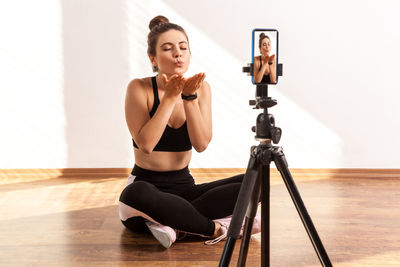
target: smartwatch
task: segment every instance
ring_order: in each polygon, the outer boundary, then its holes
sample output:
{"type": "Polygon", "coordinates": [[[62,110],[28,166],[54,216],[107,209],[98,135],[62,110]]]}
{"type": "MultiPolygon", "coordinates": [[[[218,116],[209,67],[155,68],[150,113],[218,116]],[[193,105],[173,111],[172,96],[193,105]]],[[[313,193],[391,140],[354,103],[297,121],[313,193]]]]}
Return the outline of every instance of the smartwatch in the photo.
{"type": "Polygon", "coordinates": [[[181,94],[182,99],[185,100],[193,100],[197,98],[197,93],[191,95],[187,95],[181,94]]]}

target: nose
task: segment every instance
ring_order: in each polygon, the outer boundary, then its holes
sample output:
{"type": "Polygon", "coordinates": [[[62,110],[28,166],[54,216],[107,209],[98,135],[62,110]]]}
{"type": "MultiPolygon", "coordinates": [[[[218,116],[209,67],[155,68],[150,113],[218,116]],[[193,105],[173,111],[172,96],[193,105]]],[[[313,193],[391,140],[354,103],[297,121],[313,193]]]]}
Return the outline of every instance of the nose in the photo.
{"type": "Polygon", "coordinates": [[[182,51],[178,46],[175,50],[175,58],[178,58],[182,56],[182,51]]]}

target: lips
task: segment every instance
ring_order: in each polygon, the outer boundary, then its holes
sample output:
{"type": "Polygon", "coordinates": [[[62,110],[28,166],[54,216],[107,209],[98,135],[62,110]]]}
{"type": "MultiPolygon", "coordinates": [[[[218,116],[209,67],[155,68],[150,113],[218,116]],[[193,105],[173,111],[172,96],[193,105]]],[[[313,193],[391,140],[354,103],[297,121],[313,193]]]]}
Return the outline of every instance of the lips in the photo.
{"type": "Polygon", "coordinates": [[[175,63],[174,64],[180,67],[184,65],[184,62],[182,61],[175,61],[175,63]]]}

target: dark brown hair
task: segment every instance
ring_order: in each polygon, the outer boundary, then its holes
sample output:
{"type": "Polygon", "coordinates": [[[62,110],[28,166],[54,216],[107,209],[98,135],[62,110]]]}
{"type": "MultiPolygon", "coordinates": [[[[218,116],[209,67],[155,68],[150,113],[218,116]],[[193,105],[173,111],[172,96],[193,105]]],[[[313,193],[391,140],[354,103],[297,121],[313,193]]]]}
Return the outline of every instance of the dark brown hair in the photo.
{"type": "MultiPolygon", "coordinates": [[[[180,26],[176,24],[172,23],[170,23],[168,19],[165,17],[160,15],[155,17],[151,20],[149,24],[150,32],[148,35],[148,47],[147,51],[148,55],[155,56],[156,56],[156,46],[159,36],[164,33],[170,30],[176,30],[180,31],[185,35],[188,42],[189,43],[188,37],[184,29],[180,26]]],[[[154,72],[158,71],[158,67],[153,66],[153,70],[154,72]]]]}
{"type": "Polygon", "coordinates": [[[264,34],[266,33],[261,33],[259,37],[259,48],[261,48],[262,40],[266,38],[270,40],[270,38],[266,35],[264,34]]]}

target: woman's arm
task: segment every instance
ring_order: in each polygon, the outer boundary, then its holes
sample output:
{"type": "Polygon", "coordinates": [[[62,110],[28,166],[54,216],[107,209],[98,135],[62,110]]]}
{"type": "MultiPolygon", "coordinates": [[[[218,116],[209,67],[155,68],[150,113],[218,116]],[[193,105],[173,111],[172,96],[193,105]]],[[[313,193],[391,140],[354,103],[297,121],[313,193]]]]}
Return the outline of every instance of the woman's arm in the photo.
{"type": "Polygon", "coordinates": [[[273,60],[273,64],[269,65],[270,75],[270,79],[271,83],[276,83],[276,68],[277,70],[276,65],[276,60],[274,56],[273,60]]]}
{"type": "Polygon", "coordinates": [[[269,67],[268,63],[263,61],[263,63],[261,68],[259,71],[260,63],[262,62],[259,62],[263,59],[262,57],[262,55],[258,61],[258,56],[256,59],[255,57],[254,66],[254,70],[253,68],[254,76],[254,81],[255,83],[259,83],[261,82],[264,75],[268,75],[270,70],[269,67]]]}
{"type": "Polygon", "coordinates": [[[170,86],[174,86],[175,92],[170,92],[165,94],[156,112],[152,118],[150,118],[147,103],[147,95],[145,83],[143,80],[137,79],[134,80],[128,85],[125,102],[125,114],[127,125],[132,136],[140,150],[147,154],[150,154],[160,139],[171,115],[175,105],[176,100],[183,88],[176,85],[179,83],[178,77],[175,81],[172,76],[170,80],[173,84],[170,86]]]}
{"type": "Polygon", "coordinates": [[[211,90],[209,84],[203,80],[200,87],[197,91],[198,95],[197,99],[188,101],[183,99],[185,113],[186,117],[189,136],[192,144],[196,151],[200,152],[204,151],[207,147],[212,138],[212,123],[211,100],[211,90]]]}

